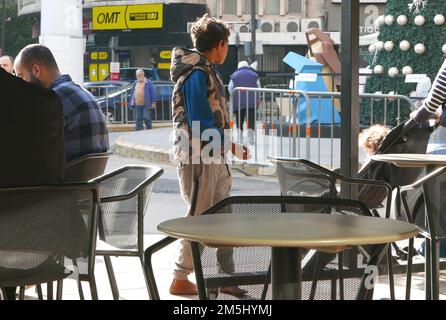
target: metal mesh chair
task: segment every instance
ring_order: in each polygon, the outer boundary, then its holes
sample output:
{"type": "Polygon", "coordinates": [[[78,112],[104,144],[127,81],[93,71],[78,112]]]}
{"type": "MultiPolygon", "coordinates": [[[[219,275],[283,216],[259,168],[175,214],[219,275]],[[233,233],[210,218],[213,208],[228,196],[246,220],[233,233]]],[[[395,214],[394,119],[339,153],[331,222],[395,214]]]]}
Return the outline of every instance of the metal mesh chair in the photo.
{"type": "MultiPolygon", "coordinates": [[[[338,190],[341,182],[352,184],[358,186],[358,200],[367,206],[375,216],[379,217],[378,210],[381,208],[384,201],[386,202],[385,218],[390,218],[392,195],[392,187],[384,181],[376,180],[360,179],[348,178],[327,169],[305,159],[287,158],[270,158],[270,161],[276,164],[278,179],[282,195],[339,198],[338,190]]],[[[390,247],[387,257],[387,268],[389,275],[390,296],[392,300],[395,298],[394,288],[393,265],[393,259],[390,247]]]]}
{"type": "MultiPolygon", "coordinates": [[[[59,281],[71,275],[82,281],[89,281],[92,298],[97,300],[97,292],[94,274],[94,259],[97,230],[97,215],[99,202],[97,184],[90,184],[64,185],[21,188],[0,189],[0,202],[2,210],[0,212],[0,287],[12,287],[21,286],[59,281]],[[78,267],[79,263],[86,265],[86,272],[82,272],[78,267]]],[[[59,286],[57,297],[61,299],[63,287],[59,286]]]]}
{"type": "Polygon", "coordinates": [[[64,182],[85,182],[100,176],[104,173],[110,153],[96,153],[92,154],[87,154],[76,159],[66,163],[64,174],[64,182]]]}
{"type": "MultiPolygon", "coordinates": [[[[439,273],[440,267],[445,268],[445,266],[440,264],[440,241],[446,239],[446,217],[442,212],[442,208],[444,208],[446,199],[442,195],[446,186],[446,167],[434,170],[411,185],[401,187],[401,198],[406,218],[410,223],[414,213],[410,211],[407,201],[409,192],[422,187],[424,191],[425,211],[425,222],[417,225],[421,231],[421,235],[426,239],[425,245],[426,273],[426,285],[425,287],[428,299],[439,300],[439,273]]],[[[406,299],[410,299],[410,295],[412,268],[412,259],[414,243],[414,239],[409,239],[409,253],[407,273],[406,295],[406,299]]]]}
{"type": "MultiPolygon", "coordinates": [[[[163,173],[163,169],[155,166],[126,166],[97,178],[93,180],[100,184],[100,198],[101,206],[99,222],[99,235],[100,241],[95,255],[104,256],[107,271],[114,299],[119,299],[119,291],[116,282],[110,256],[130,256],[139,257],[142,266],[144,269],[144,216],[150,197],[154,183],[163,173]]],[[[147,287],[147,278],[145,278],[147,287]]]]}
{"type": "MultiPolygon", "coordinates": [[[[192,250],[197,283],[200,299],[235,299],[230,295],[222,293],[219,289],[224,287],[237,285],[246,290],[247,294],[240,298],[244,299],[271,299],[270,280],[270,271],[271,251],[269,247],[249,247],[213,248],[192,241],[192,250]],[[224,270],[233,270],[228,273],[224,270]]],[[[373,289],[365,287],[365,271],[368,266],[376,266],[380,259],[385,253],[387,245],[368,245],[349,248],[341,253],[325,253],[309,249],[302,261],[302,285],[303,299],[372,299],[373,289]]],[[[324,198],[288,196],[245,196],[241,197],[229,197],[208,210],[204,214],[230,213],[235,214],[276,214],[287,213],[360,215],[371,216],[370,211],[359,201],[324,198]]]]}

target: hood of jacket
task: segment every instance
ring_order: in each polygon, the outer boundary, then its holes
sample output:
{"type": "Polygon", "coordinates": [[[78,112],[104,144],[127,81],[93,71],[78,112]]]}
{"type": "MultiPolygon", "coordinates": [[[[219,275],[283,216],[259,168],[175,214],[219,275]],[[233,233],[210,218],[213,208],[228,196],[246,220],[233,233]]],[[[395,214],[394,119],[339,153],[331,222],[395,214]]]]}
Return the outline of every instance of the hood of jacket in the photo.
{"type": "Polygon", "coordinates": [[[196,66],[206,66],[212,69],[212,65],[209,61],[204,55],[197,51],[193,49],[189,49],[177,47],[172,50],[171,72],[170,73],[171,79],[175,84],[179,79],[180,77],[186,74],[192,70],[196,66]]]}

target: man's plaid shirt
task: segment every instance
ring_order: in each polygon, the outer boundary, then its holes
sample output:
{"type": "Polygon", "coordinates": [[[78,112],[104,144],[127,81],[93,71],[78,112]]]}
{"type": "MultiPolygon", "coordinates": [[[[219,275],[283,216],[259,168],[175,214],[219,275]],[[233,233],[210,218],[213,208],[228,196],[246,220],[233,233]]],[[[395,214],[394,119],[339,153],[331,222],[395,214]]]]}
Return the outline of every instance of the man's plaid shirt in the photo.
{"type": "Polygon", "coordinates": [[[102,152],[106,152],[109,148],[108,131],[107,131],[105,118],[94,98],[90,93],[78,85],[74,83],[69,75],[61,75],[49,88],[54,90],[63,104],[63,111],[65,123],[64,129],[66,160],[69,161],[86,154],[102,152]]]}

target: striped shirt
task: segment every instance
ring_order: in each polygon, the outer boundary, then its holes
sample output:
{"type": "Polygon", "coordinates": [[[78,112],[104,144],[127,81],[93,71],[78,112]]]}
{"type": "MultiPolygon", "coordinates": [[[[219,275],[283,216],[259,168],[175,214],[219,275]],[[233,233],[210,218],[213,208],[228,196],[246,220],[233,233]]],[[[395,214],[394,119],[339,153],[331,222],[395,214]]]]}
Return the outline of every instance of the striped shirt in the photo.
{"type": "Polygon", "coordinates": [[[428,96],[424,101],[421,108],[420,108],[415,112],[413,117],[415,121],[419,123],[424,122],[430,119],[434,115],[438,108],[442,106],[446,101],[446,59],[438,72],[432,87],[429,92],[428,96]]]}
{"type": "Polygon", "coordinates": [[[72,160],[86,154],[106,152],[109,147],[108,132],[104,115],[91,94],[78,85],[74,83],[69,75],[62,75],[51,84],[50,89],[54,90],[62,103],[65,123],[64,126],[64,132],[66,157],[66,161],[72,160]]]}

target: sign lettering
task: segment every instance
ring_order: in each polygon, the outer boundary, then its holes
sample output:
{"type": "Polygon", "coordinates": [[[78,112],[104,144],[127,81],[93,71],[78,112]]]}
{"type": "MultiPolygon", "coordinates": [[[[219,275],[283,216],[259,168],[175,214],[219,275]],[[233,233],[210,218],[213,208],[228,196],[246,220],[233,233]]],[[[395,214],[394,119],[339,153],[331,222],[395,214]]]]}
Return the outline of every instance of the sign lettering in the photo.
{"type": "Polygon", "coordinates": [[[112,30],[143,29],[158,29],[163,27],[163,4],[148,4],[146,5],[111,6],[97,7],[93,7],[92,12],[93,18],[92,30],[112,30]]]}

